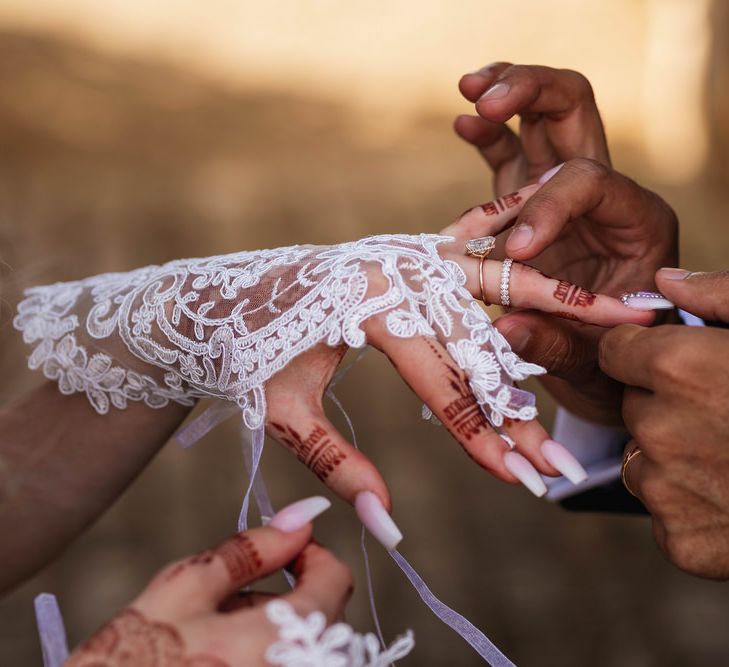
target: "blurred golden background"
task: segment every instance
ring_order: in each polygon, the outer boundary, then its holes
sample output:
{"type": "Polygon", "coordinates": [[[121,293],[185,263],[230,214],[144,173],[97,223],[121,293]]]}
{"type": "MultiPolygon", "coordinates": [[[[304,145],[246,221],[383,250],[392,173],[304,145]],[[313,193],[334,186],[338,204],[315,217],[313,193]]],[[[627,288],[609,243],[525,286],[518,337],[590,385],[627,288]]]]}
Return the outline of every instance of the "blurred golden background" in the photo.
{"type": "MultiPolygon", "coordinates": [[[[453,135],[452,117],[470,109],[455,87],[460,75],[495,60],[569,67],[590,77],[604,117],[616,167],[661,193],[676,209],[682,222],[682,265],[692,269],[727,268],[729,247],[724,211],[729,199],[728,4],[706,0],[413,1],[356,3],[319,0],[256,3],[239,0],[122,0],[0,0],[0,400],[6,401],[41,380],[24,369],[26,353],[10,323],[22,287],[191,256],[289,244],[338,242],[374,233],[437,231],[462,209],[490,198],[490,175],[477,154],[453,135]]],[[[374,459],[391,485],[405,552],[436,593],[479,626],[519,665],[647,667],[728,664],[729,648],[727,587],[684,576],[666,563],[652,542],[648,520],[594,515],[575,516],[497,482],[475,467],[444,432],[419,421],[419,404],[385,361],[372,352],[343,382],[338,392],[354,419],[361,447],[374,459]]],[[[245,479],[235,426],[226,424],[189,452],[170,443],[117,504],[55,563],[0,602],[0,666],[41,665],[31,599],[42,590],[58,594],[73,645],[125,605],[163,563],[217,542],[233,530],[245,479]]],[[[419,645],[404,665],[479,665],[470,648],[431,615],[381,548],[371,547],[378,604],[387,639],[412,626],[419,645]]],[[[339,502],[317,525],[318,538],[353,565],[359,584],[347,619],[360,630],[371,629],[358,544],[359,528],[349,507],[339,502]]],[[[276,506],[321,490],[318,482],[272,442],[264,455],[264,470],[276,506]]],[[[548,422],[553,408],[541,393],[542,414],[548,422]]]]}

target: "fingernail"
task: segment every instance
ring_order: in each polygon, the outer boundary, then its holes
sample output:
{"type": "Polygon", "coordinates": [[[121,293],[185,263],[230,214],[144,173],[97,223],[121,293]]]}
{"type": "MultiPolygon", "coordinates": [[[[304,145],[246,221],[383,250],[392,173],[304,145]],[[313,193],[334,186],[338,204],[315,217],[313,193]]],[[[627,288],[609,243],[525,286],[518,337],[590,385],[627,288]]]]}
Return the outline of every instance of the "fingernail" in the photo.
{"type": "Polygon", "coordinates": [[[549,439],[543,442],[541,446],[542,453],[547,461],[572,483],[576,485],[586,480],[588,476],[586,472],[579,462],[565,446],[553,440],[549,439]]]}
{"type": "Polygon", "coordinates": [[[369,491],[363,491],[356,496],[354,506],[359,519],[368,530],[388,551],[394,550],[403,537],[401,532],[376,495],[369,491]]]}
{"type": "Polygon", "coordinates": [[[669,280],[683,280],[689,277],[693,272],[677,268],[662,268],[658,271],[662,277],[669,280]]]}
{"type": "Polygon", "coordinates": [[[510,90],[511,86],[505,83],[501,82],[490,87],[479,99],[479,101],[486,100],[488,101],[501,99],[507,95],[510,90]]]}
{"type": "Polygon", "coordinates": [[[620,296],[622,304],[632,309],[640,311],[663,310],[668,310],[672,309],[676,306],[661,294],[656,292],[648,291],[638,291],[640,292],[626,293],[620,296]]]}
{"type": "Polygon", "coordinates": [[[548,170],[542,174],[538,181],[539,184],[543,184],[550,180],[562,167],[565,163],[562,163],[548,170]]]}
{"type": "Polygon", "coordinates": [[[488,65],[481,67],[476,70],[469,72],[469,74],[474,75],[486,76],[490,74],[493,67],[492,65],[488,65]]]}
{"type": "Polygon", "coordinates": [[[517,452],[509,451],[504,454],[504,463],[507,469],[528,489],[537,497],[541,497],[546,494],[547,488],[539,473],[529,461],[523,456],[517,452]]]}
{"type": "Polygon", "coordinates": [[[293,503],[287,506],[274,515],[268,525],[285,533],[289,533],[297,531],[325,511],[331,506],[331,502],[327,498],[320,496],[314,496],[293,503]]]}
{"type": "Polygon", "coordinates": [[[531,330],[525,326],[516,325],[509,329],[503,334],[513,351],[519,354],[525,349],[531,337],[531,330]]]}
{"type": "Polygon", "coordinates": [[[530,244],[534,234],[533,228],[529,225],[520,224],[515,227],[509,237],[506,245],[509,250],[519,250],[525,248],[530,244]]]}

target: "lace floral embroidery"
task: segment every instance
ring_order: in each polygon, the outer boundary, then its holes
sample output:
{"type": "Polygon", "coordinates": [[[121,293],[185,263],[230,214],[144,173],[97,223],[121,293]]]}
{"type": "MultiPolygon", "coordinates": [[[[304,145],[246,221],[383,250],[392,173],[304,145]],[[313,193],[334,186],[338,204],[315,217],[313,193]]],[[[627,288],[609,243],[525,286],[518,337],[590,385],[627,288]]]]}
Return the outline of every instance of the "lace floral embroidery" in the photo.
{"type": "Polygon", "coordinates": [[[281,600],[276,600],[266,604],[266,614],[269,620],[279,627],[278,640],[266,650],[266,659],[272,664],[287,667],[388,667],[392,662],[405,656],[411,652],[415,644],[412,630],[398,638],[387,649],[382,649],[375,635],[370,633],[363,635],[355,633],[349,625],[340,622],[327,628],[324,615],[320,612],[313,612],[305,618],[299,617],[289,603],[281,600]]]}
{"type": "Polygon", "coordinates": [[[513,387],[513,382],[544,371],[540,367],[521,361],[465,288],[465,276],[456,263],[442,259],[436,250],[439,243],[452,239],[431,235],[392,235],[371,237],[334,246],[301,246],[176,261],[127,273],[106,274],[75,282],[28,289],[14,322],[26,342],[35,346],[28,364],[58,382],[62,393],[85,392],[94,408],[104,414],[111,405],[123,409],[130,400],[161,408],[171,400],[188,405],[201,396],[214,396],[237,402],[249,427],[256,429],[265,421],[265,382],[295,357],[319,343],[363,348],[367,341],[362,325],[373,315],[384,314],[388,333],[403,338],[421,335],[438,337],[468,376],[473,392],[493,425],[500,426],[505,418],[531,420],[536,414],[533,395],[513,387]]]}

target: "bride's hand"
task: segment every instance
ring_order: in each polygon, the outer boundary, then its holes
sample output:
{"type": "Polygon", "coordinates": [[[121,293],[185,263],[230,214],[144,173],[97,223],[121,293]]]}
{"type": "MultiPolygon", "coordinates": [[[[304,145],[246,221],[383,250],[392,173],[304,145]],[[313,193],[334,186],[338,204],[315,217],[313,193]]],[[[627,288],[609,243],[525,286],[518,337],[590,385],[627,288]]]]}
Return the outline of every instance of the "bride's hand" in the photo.
{"type": "Polygon", "coordinates": [[[231,667],[235,665],[271,665],[264,656],[279,635],[265,608],[274,595],[241,590],[292,563],[297,582],[292,591],[277,598],[303,617],[317,610],[325,615],[327,625],[341,620],[353,589],[353,579],[350,569],[325,549],[311,542],[312,527],[310,521],[328,505],[324,498],[310,498],[283,509],[269,526],[239,533],[214,548],[169,565],[156,575],[134,601],[88,640],[78,646],[65,664],[69,667],[140,665],[173,665],[183,667],[231,667]]]}
{"type": "MultiPolygon", "coordinates": [[[[374,316],[365,325],[369,344],[386,354],[400,375],[440,420],[473,460],[498,478],[510,483],[522,482],[538,496],[546,490],[537,472],[547,475],[567,474],[576,482],[583,476],[579,465],[558,444],[550,442],[548,432],[536,421],[507,420],[503,429],[516,442],[516,451],[512,451],[479,411],[467,378],[443,345],[436,338],[421,336],[410,339],[398,339],[387,332],[383,317],[374,316]]],[[[267,383],[268,432],[290,449],[329,486],[344,498],[354,503],[360,491],[370,490],[390,509],[390,497],[384,481],[373,464],[341,435],[325,415],[322,403],[324,393],[346,349],[334,349],[321,344],[292,361],[267,383]]],[[[510,294],[513,307],[538,309],[572,321],[612,326],[624,323],[649,324],[654,315],[629,309],[615,298],[594,294],[578,286],[551,278],[528,266],[515,263],[511,271],[510,294]]],[[[539,186],[530,186],[515,194],[506,202],[500,200],[470,210],[444,232],[455,237],[454,242],[440,245],[440,256],[458,264],[466,275],[466,286],[474,298],[480,298],[479,259],[465,254],[464,242],[488,220],[490,224],[501,225],[518,212],[539,186]]],[[[485,299],[499,304],[502,261],[486,259],[482,264],[485,299]]]]}

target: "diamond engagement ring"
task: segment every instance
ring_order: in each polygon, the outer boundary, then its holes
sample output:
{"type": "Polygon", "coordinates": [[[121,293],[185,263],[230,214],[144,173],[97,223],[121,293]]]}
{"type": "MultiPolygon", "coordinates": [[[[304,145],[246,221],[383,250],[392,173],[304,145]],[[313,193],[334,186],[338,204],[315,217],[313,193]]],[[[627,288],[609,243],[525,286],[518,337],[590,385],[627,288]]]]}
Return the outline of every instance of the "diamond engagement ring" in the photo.
{"type": "Polygon", "coordinates": [[[636,495],[629,485],[627,478],[627,469],[629,464],[634,458],[642,453],[640,447],[636,446],[625,455],[621,467],[621,479],[624,486],[632,496],[637,497],[636,495]]]}
{"type": "Polygon", "coordinates": [[[491,305],[486,299],[484,287],[483,266],[484,262],[496,245],[496,238],[493,236],[487,236],[466,241],[465,246],[466,254],[472,256],[479,258],[479,283],[481,294],[481,300],[487,305],[491,305]]]}
{"type": "Polygon", "coordinates": [[[496,243],[496,238],[493,236],[487,236],[466,241],[465,246],[466,254],[484,259],[488,257],[495,247],[496,243]]]}

